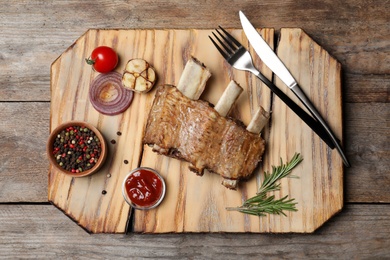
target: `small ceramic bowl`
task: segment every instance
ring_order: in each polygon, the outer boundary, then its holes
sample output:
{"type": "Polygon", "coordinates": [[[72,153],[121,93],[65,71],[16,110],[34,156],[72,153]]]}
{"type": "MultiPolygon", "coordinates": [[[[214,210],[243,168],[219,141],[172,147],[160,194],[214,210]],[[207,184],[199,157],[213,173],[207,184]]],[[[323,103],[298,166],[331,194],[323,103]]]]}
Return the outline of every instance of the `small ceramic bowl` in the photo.
{"type": "Polygon", "coordinates": [[[48,139],[46,150],[48,158],[52,166],[58,171],[69,176],[74,177],[81,177],[88,176],[98,171],[104,163],[107,156],[107,149],[105,140],[103,136],[96,127],[88,123],[80,121],[70,121],[60,125],[52,131],[48,139]],[[75,126],[79,126],[84,128],[86,127],[94,132],[94,133],[98,138],[100,142],[101,146],[101,153],[97,161],[93,167],[87,170],[79,172],[73,172],[63,169],[59,164],[53,154],[54,148],[54,144],[57,137],[63,130],[75,126]]]}
{"type": "Polygon", "coordinates": [[[165,194],[166,190],[166,186],[165,182],[163,178],[158,172],[153,169],[146,167],[140,167],[131,171],[125,178],[122,185],[122,192],[125,200],[132,208],[143,210],[152,209],[156,207],[163,201],[165,194]]]}

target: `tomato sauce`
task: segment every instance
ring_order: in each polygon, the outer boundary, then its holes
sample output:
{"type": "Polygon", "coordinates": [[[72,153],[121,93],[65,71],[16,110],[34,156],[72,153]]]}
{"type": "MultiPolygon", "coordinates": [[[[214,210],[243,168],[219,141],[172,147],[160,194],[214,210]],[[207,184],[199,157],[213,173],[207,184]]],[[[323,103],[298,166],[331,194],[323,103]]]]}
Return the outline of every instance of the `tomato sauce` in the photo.
{"type": "Polygon", "coordinates": [[[163,183],[161,179],[157,174],[150,170],[143,168],[136,170],[126,179],[125,184],[125,189],[128,197],[136,206],[143,207],[151,207],[158,203],[160,199],[163,194],[163,183]]]}

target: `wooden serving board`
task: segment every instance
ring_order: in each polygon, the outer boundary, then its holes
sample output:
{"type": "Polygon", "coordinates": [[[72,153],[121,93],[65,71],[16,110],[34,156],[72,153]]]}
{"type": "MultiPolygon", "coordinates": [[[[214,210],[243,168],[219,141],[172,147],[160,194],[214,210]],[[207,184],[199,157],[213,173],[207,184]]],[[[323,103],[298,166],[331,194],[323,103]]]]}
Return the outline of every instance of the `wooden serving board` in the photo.
{"type": "MultiPolygon", "coordinates": [[[[236,70],[226,63],[208,39],[212,30],[89,30],[71,46],[51,65],[51,129],[64,122],[72,120],[82,120],[93,124],[104,134],[109,147],[109,154],[104,167],[91,177],[73,178],[63,175],[51,168],[49,174],[48,199],[82,227],[92,233],[123,233],[127,231],[154,233],[182,232],[312,232],[343,208],[343,164],[337,152],[328,148],[307,126],[276,97],[272,96],[266,86],[249,73],[236,70]],[[114,116],[106,116],[98,113],[89,102],[88,92],[91,81],[98,75],[84,60],[99,45],[107,45],[116,49],[121,59],[116,71],[122,72],[127,61],[132,58],[143,58],[154,66],[158,75],[158,84],[177,84],[184,66],[191,55],[203,62],[210,69],[212,76],[201,98],[215,105],[231,78],[235,79],[244,89],[230,116],[237,118],[247,125],[259,104],[272,113],[271,121],[262,134],[267,143],[263,161],[249,181],[242,183],[237,191],[229,190],[222,186],[220,176],[206,172],[201,178],[188,170],[188,163],[154,154],[149,147],[142,145],[143,132],[155,90],[145,94],[135,94],[132,105],[124,113],[114,116]],[[226,207],[239,206],[248,198],[254,196],[262,181],[263,171],[271,171],[272,165],[279,165],[281,157],[285,163],[296,152],[302,153],[304,160],[292,173],[300,178],[290,178],[282,180],[282,189],[274,195],[280,197],[287,195],[298,202],[298,212],[286,212],[287,216],[254,217],[233,211],[226,211],[226,207]],[[166,180],[167,188],[166,196],[160,207],[147,211],[132,210],[123,199],[121,187],[125,175],[131,170],[140,166],[147,166],[158,170],[166,180]]],[[[338,138],[342,140],[341,65],[300,29],[282,29],[277,51],[300,85],[333,129],[338,138]]],[[[251,51],[255,64],[269,80],[273,78],[272,72],[265,67],[250,47],[242,30],[228,30],[251,51]]],[[[274,29],[262,29],[260,34],[274,47],[274,29]]],[[[275,84],[299,103],[289,90],[275,77],[275,84]]]]}

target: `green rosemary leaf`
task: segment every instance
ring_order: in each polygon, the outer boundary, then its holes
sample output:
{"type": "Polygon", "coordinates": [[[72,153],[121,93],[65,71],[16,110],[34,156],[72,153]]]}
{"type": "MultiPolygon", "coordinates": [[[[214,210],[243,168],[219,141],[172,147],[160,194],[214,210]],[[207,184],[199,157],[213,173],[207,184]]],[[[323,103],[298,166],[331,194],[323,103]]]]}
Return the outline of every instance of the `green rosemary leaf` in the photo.
{"type": "Polygon", "coordinates": [[[282,159],[280,159],[281,165],[277,167],[273,166],[272,167],[272,172],[271,174],[267,173],[264,174],[265,177],[263,182],[258,192],[258,194],[263,193],[261,192],[266,192],[278,190],[280,186],[274,183],[277,181],[285,177],[291,173],[292,169],[298,165],[303,159],[301,155],[299,153],[295,153],[293,157],[288,163],[284,164],[283,163],[282,159]]]}
{"type": "Polygon", "coordinates": [[[245,201],[244,206],[254,203],[256,203],[264,201],[264,199],[266,196],[267,195],[263,194],[260,196],[255,196],[245,201]]]}
{"type": "Polygon", "coordinates": [[[240,209],[239,211],[243,213],[257,216],[267,216],[264,213],[256,211],[257,210],[247,209],[240,209]]]}
{"type": "Polygon", "coordinates": [[[281,158],[279,167],[272,166],[272,173],[264,172],[264,178],[263,182],[255,196],[245,201],[242,206],[238,207],[225,208],[230,211],[232,210],[247,214],[258,216],[266,216],[266,214],[274,214],[287,216],[283,211],[297,211],[296,206],[297,202],[293,199],[288,199],[288,196],[283,196],[285,197],[276,200],[274,195],[267,197],[267,193],[274,191],[280,190],[280,183],[275,183],[283,178],[288,176],[297,178],[297,176],[291,176],[290,174],[293,169],[303,160],[302,156],[297,152],[288,163],[284,164],[281,158]]]}

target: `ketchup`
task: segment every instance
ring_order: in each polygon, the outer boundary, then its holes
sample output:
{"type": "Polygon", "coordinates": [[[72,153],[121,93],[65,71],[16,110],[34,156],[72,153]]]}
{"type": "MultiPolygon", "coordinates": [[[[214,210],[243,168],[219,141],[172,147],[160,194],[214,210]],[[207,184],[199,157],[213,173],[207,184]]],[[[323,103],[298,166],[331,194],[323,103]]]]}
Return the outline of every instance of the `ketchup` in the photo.
{"type": "Polygon", "coordinates": [[[136,170],[126,179],[125,184],[125,189],[128,197],[136,206],[143,207],[149,207],[153,206],[158,203],[163,194],[163,183],[160,177],[154,171],[143,168],[141,168],[136,170]]]}

